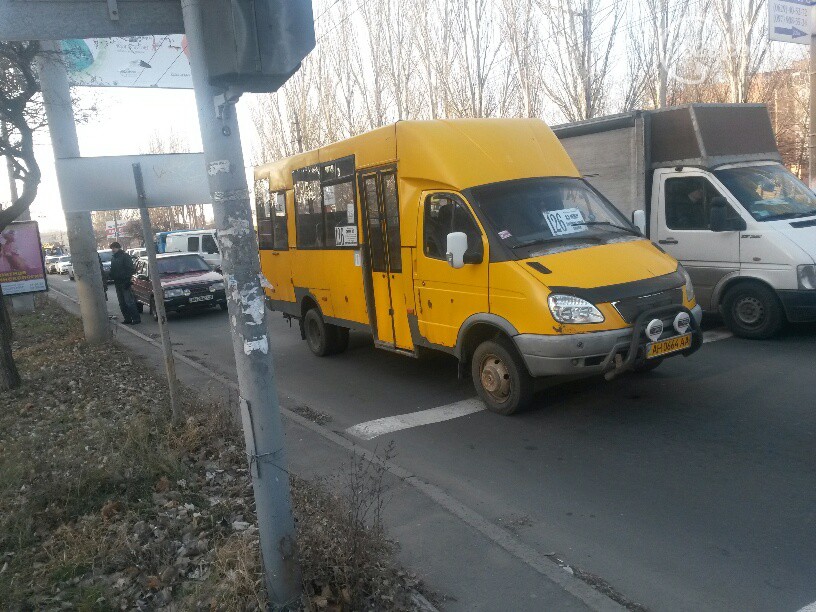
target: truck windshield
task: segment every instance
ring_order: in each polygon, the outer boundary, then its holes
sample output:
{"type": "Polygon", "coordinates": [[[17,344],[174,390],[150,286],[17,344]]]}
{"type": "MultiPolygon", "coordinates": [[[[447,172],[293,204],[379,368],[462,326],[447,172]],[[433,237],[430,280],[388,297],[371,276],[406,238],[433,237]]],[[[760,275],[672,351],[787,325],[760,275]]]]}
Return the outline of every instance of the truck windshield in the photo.
{"type": "Polygon", "coordinates": [[[752,216],[756,221],[767,221],[812,216],[816,215],[816,195],[782,165],[770,165],[730,168],[714,171],[714,174],[752,216]]]}
{"type": "Polygon", "coordinates": [[[540,252],[544,253],[641,238],[636,229],[606,200],[580,178],[534,178],[516,180],[475,187],[470,190],[477,206],[481,209],[498,237],[508,246],[528,257],[540,252]]]}

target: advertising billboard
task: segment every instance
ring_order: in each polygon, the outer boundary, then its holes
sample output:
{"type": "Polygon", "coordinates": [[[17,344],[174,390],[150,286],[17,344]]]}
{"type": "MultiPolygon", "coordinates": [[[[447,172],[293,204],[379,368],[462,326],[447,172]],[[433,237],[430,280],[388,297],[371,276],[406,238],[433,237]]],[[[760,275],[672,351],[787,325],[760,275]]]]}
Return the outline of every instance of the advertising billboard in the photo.
{"type": "Polygon", "coordinates": [[[47,291],[47,283],[38,224],[34,221],[13,222],[0,233],[0,282],[4,296],[47,291]]]}
{"type": "Polygon", "coordinates": [[[72,85],[99,87],[131,87],[192,89],[192,82],[186,40],[183,34],[128,37],[61,40],[60,45],[68,70],[69,80],[72,85]]]}

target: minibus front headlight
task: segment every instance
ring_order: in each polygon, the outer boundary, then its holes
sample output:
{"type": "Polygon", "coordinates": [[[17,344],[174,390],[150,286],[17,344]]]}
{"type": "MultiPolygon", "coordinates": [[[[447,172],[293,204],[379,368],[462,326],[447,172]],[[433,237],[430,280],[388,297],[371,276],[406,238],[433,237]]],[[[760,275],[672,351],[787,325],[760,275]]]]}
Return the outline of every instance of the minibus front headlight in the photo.
{"type": "Polygon", "coordinates": [[[799,265],[797,268],[797,274],[798,288],[805,290],[812,290],[816,289],[816,265],[812,265],[799,265]]]}
{"type": "Polygon", "coordinates": [[[686,298],[689,302],[695,300],[695,294],[691,278],[688,273],[682,265],[678,264],[678,270],[683,276],[685,280],[685,286],[686,298]]]}
{"type": "Polygon", "coordinates": [[[553,294],[548,297],[548,306],[555,320],[560,323],[571,324],[598,323],[603,322],[604,318],[600,311],[591,303],[583,299],[573,296],[567,295],[553,294]]]}

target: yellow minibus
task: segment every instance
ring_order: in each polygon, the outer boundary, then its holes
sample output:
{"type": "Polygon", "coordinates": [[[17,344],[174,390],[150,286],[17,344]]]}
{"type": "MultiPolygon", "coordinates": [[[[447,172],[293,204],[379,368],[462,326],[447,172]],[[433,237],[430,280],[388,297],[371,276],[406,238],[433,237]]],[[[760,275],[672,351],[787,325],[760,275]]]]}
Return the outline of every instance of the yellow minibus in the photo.
{"type": "Polygon", "coordinates": [[[431,348],[457,357],[460,377],[469,369],[477,392],[490,410],[508,415],[531,402],[536,378],[601,373],[609,378],[628,370],[651,370],[669,356],[691,354],[701,346],[700,313],[688,275],[678,262],[642,236],[602,195],[584,181],[548,125],[537,119],[466,119],[452,120],[404,121],[254,169],[259,247],[269,307],[299,321],[302,337],[316,356],[336,354],[347,348],[350,329],[371,332],[376,347],[414,357],[431,348]]]}

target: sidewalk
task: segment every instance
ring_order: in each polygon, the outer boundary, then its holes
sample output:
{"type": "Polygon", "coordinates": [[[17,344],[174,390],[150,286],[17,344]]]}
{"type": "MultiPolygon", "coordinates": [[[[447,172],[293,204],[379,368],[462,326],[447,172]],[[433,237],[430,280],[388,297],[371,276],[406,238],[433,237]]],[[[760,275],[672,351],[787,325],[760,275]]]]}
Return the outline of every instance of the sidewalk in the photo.
{"type": "MultiPolygon", "coordinates": [[[[540,552],[521,542],[510,531],[487,520],[434,485],[423,481],[399,466],[399,459],[388,463],[389,500],[384,512],[388,535],[399,543],[398,562],[415,573],[436,596],[440,609],[453,611],[492,610],[620,610],[624,608],[565,569],[540,552]]],[[[343,464],[348,464],[356,456],[370,457],[371,453],[334,431],[329,416],[308,413],[301,408],[295,398],[281,398],[286,431],[287,451],[290,471],[304,478],[322,478],[331,484],[343,464]]],[[[198,390],[211,401],[223,401],[235,410],[237,406],[237,386],[233,379],[223,377],[209,370],[206,365],[176,353],[176,366],[179,379],[188,388],[198,390]]],[[[117,342],[163,371],[162,357],[156,340],[143,335],[136,329],[115,325],[114,331],[117,342]]],[[[72,313],[78,313],[78,304],[63,294],[52,290],[51,297],[72,313]]]]}

